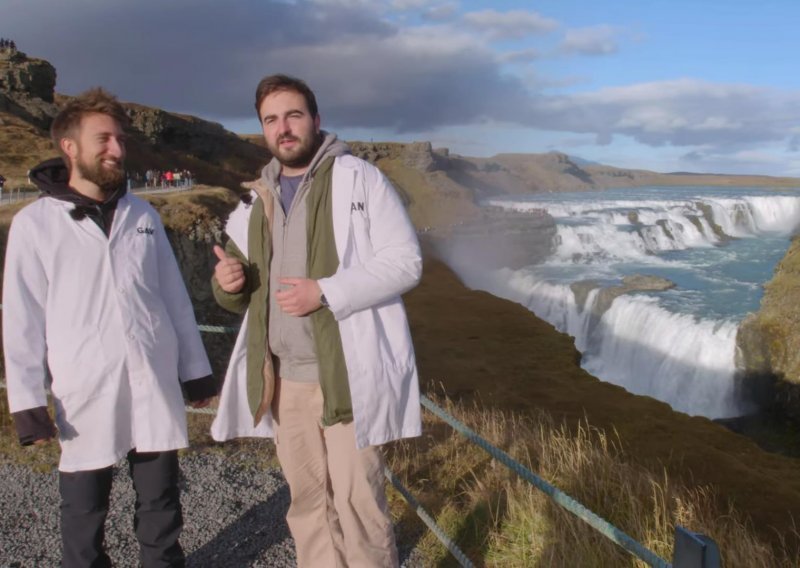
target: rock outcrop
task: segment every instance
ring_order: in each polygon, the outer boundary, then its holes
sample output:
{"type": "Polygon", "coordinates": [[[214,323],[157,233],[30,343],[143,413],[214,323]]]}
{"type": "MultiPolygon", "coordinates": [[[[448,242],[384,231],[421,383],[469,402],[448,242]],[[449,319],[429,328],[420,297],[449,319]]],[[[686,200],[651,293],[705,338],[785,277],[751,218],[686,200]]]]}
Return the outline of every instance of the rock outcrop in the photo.
{"type": "Polygon", "coordinates": [[[240,172],[245,177],[255,177],[259,166],[269,161],[269,155],[265,149],[242,138],[224,129],[221,124],[200,119],[193,116],[170,113],[159,109],[131,103],[125,103],[126,111],[131,119],[132,127],[142,135],[144,139],[156,148],[167,148],[206,163],[216,163],[231,172],[240,172]]]}
{"type": "Polygon", "coordinates": [[[387,142],[357,142],[349,142],[352,154],[374,164],[379,164],[381,160],[399,160],[407,167],[426,173],[448,170],[450,166],[449,161],[449,151],[445,149],[433,149],[430,142],[395,143],[387,142]]]}
{"type": "Polygon", "coordinates": [[[604,287],[598,282],[591,280],[576,282],[570,285],[578,305],[584,310],[590,292],[599,288],[598,294],[591,307],[593,317],[599,319],[610,307],[615,298],[628,293],[650,291],[664,291],[674,288],[677,284],[665,278],[649,275],[634,274],[624,277],[621,285],[604,287]]]}
{"type": "Polygon", "coordinates": [[[0,49],[0,89],[11,95],[18,95],[27,98],[38,98],[46,102],[54,103],[54,96],[56,80],[56,69],[48,62],[40,59],[28,58],[25,53],[6,49],[0,49]]]}
{"type": "Polygon", "coordinates": [[[742,368],[741,386],[747,394],[763,404],[769,405],[800,423],[800,237],[795,237],[782,261],[776,266],[773,277],[766,285],[759,311],[747,316],[740,326],[737,335],[737,367],[742,368]]]}
{"type": "Polygon", "coordinates": [[[7,112],[20,116],[40,128],[47,128],[57,110],[54,102],[56,78],[56,69],[48,62],[40,59],[30,58],[24,53],[4,47],[0,52],[0,112],[7,112]]]}

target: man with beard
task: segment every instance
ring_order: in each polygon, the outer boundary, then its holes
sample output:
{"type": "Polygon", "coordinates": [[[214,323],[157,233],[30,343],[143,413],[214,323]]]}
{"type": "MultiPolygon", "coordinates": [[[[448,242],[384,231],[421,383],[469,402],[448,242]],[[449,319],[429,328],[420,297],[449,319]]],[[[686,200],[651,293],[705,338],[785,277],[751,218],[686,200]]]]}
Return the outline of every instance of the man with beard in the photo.
{"type": "Polygon", "coordinates": [[[140,545],[140,562],[145,567],[182,566],[186,563],[178,538],[183,525],[179,498],[177,449],[189,445],[181,384],[195,407],[205,406],[217,391],[184,283],[157,212],[147,202],[126,193],[124,168],[126,114],[116,99],[101,89],[92,89],[69,102],[53,121],[51,135],[63,157],[45,162],[31,170],[31,177],[42,193],[41,198],[16,213],[9,232],[3,289],[3,336],[9,404],[22,444],[42,444],[57,434],[61,445],[59,479],[63,567],[111,566],[103,545],[105,520],[108,510],[113,465],[126,455],[136,494],[134,529],[140,545]],[[55,426],[47,410],[46,382],[50,383],[55,411],[55,426]]]}
{"type": "Polygon", "coordinates": [[[226,225],[227,249],[215,248],[218,259],[213,284],[218,303],[232,311],[246,314],[228,369],[212,434],[218,441],[243,436],[274,436],[278,457],[290,488],[291,504],[286,518],[295,541],[299,567],[338,566],[397,567],[398,557],[385,495],[381,443],[421,434],[418,381],[413,347],[400,295],[417,284],[421,273],[421,255],[415,231],[396,192],[376,167],[350,155],[346,145],[321,129],[315,96],[303,81],[282,75],[265,77],[257,88],[255,106],[267,145],[273,157],[226,225]]]}

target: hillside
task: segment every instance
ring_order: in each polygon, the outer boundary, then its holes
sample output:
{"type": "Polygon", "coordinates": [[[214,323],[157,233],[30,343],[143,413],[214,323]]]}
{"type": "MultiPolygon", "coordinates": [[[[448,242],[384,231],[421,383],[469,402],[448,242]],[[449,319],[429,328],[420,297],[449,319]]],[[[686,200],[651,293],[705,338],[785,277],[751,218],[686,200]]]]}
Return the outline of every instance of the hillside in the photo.
{"type": "MultiPolygon", "coordinates": [[[[263,148],[227,131],[219,124],[192,117],[132,103],[123,103],[131,120],[129,136],[127,166],[129,171],[142,173],[149,168],[160,169],[188,169],[203,183],[237,189],[242,181],[253,178],[267,157],[263,148]]],[[[57,155],[49,139],[48,128],[59,108],[69,98],[55,92],[56,71],[48,62],[28,57],[23,53],[0,49],[0,167],[0,171],[7,179],[7,188],[27,187],[27,171],[39,162],[57,155]]]]}

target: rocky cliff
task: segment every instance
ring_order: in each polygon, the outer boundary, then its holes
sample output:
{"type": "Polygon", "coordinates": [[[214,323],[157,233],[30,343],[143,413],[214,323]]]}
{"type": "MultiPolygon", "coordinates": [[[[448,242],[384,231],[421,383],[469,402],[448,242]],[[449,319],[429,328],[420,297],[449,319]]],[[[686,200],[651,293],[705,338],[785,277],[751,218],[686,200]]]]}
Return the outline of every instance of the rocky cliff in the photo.
{"type": "Polygon", "coordinates": [[[773,277],[765,286],[760,308],[757,312],[746,317],[739,329],[737,337],[737,364],[742,369],[741,386],[751,395],[764,404],[775,409],[800,423],[800,237],[795,237],[784,257],[775,269],[773,277]]]}
{"type": "Polygon", "coordinates": [[[48,62],[40,59],[28,58],[25,53],[3,47],[0,51],[0,111],[17,115],[40,128],[47,128],[52,117],[57,109],[54,103],[54,90],[56,82],[56,69],[48,62]]]}

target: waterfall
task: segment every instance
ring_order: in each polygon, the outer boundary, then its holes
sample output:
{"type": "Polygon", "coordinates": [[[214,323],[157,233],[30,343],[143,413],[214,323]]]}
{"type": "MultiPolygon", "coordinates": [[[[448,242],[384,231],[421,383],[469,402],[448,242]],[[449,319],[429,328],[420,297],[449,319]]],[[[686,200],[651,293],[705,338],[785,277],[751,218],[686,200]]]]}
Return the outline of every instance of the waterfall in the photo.
{"type": "Polygon", "coordinates": [[[734,354],[738,323],[760,300],[760,284],[768,280],[800,218],[800,197],[787,193],[706,188],[681,191],[675,188],[659,188],[650,191],[620,190],[613,192],[490,200],[485,204],[520,211],[544,208],[558,224],[553,255],[543,264],[518,270],[506,269],[486,271],[474,266],[454,267],[467,284],[522,304],[556,328],[574,337],[585,369],[601,379],[624,387],[633,393],[655,397],[688,414],[717,418],[737,416],[753,409],[736,395],[734,354]],[[619,285],[623,276],[636,273],[679,279],[685,284],[667,292],[630,291],[602,304],[600,289],[619,285]],[[572,284],[592,280],[592,289],[577,299],[572,284]]]}
{"type": "Polygon", "coordinates": [[[743,401],[737,400],[733,378],[735,373],[734,356],[737,325],[731,322],[717,322],[709,320],[698,320],[690,315],[672,313],[660,307],[656,298],[640,296],[621,296],[614,301],[611,307],[603,316],[593,333],[596,339],[584,352],[583,367],[594,375],[624,387],[633,393],[648,395],[668,403],[675,409],[693,415],[704,415],[717,418],[739,416],[749,409],[743,401]]]}

